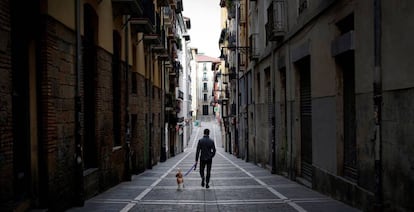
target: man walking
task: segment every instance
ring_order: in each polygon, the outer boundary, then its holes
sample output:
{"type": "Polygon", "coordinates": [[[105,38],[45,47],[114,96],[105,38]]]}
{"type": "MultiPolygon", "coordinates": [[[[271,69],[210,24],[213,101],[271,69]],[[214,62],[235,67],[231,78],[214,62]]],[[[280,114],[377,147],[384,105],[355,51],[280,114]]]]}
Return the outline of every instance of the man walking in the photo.
{"type": "Polygon", "coordinates": [[[196,155],[196,164],[198,163],[198,159],[200,159],[200,175],[202,179],[202,181],[201,186],[204,187],[204,184],[209,189],[210,173],[211,173],[212,159],[215,155],[216,151],[215,145],[213,140],[209,138],[209,129],[205,129],[203,138],[198,141],[196,155]],[[207,169],[206,178],[205,177],[204,172],[206,165],[207,169]],[[201,151],[201,156],[200,154],[201,151]]]}

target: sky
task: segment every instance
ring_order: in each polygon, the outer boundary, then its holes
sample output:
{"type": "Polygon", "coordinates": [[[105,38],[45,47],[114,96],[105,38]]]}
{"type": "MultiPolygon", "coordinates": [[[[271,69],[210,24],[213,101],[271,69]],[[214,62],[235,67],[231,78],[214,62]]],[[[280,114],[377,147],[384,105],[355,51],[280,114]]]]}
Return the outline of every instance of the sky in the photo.
{"type": "Polygon", "coordinates": [[[207,56],[214,57],[220,57],[220,52],[218,43],[221,30],[220,21],[221,15],[220,13],[221,9],[219,5],[220,0],[183,0],[183,16],[190,18],[191,24],[191,29],[188,31],[190,35],[190,41],[189,45],[194,48],[198,48],[198,53],[202,53],[207,56]]]}

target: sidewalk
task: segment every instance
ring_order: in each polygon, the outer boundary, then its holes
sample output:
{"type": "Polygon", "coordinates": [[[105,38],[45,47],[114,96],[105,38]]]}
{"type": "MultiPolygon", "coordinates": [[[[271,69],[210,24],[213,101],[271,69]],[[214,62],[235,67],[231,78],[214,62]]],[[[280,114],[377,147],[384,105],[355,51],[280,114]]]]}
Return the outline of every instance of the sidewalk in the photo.
{"type": "Polygon", "coordinates": [[[85,206],[80,208],[73,208],[67,211],[75,212],[85,211],[208,211],[282,211],[353,212],[358,210],[314,191],[278,175],[272,175],[269,171],[239,159],[225,152],[222,147],[219,126],[214,122],[202,122],[201,127],[195,127],[187,149],[181,154],[169,159],[138,175],[133,175],[131,182],[124,182],[85,202],[85,206]],[[209,189],[200,186],[201,180],[198,173],[199,169],[190,172],[184,179],[185,188],[182,192],[177,190],[175,174],[177,168],[181,168],[185,174],[194,165],[196,141],[202,137],[202,133],[205,128],[209,128],[211,132],[210,136],[216,141],[217,153],[213,161],[210,185],[209,189]]]}

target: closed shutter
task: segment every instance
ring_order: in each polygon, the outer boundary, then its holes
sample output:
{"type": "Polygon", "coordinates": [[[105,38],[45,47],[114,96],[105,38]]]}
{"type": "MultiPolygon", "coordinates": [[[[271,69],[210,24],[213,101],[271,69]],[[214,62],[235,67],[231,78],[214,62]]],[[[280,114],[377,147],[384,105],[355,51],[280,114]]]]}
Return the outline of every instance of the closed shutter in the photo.
{"type": "Polygon", "coordinates": [[[343,70],[343,96],[344,128],[344,176],[348,179],[352,181],[356,182],[358,177],[357,168],[357,164],[356,133],[356,121],[355,98],[355,76],[354,57],[354,53],[350,51],[350,53],[342,55],[341,57],[337,58],[343,70]]]}
{"type": "Polygon", "coordinates": [[[306,179],[312,182],[312,173],[313,169],[312,164],[312,121],[311,88],[310,68],[309,60],[305,60],[302,68],[301,66],[300,83],[300,103],[301,125],[301,168],[302,176],[306,179]]]}

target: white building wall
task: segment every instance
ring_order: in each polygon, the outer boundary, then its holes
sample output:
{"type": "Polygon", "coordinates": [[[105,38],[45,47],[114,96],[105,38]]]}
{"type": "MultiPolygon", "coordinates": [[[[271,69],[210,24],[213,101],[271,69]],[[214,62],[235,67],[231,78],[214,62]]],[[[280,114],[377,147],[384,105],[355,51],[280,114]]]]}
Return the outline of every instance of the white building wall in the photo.
{"type": "MultiPolygon", "coordinates": [[[[192,98],[191,107],[191,111],[193,111],[192,116],[194,122],[196,119],[197,114],[198,96],[198,89],[197,85],[198,83],[198,79],[197,72],[198,74],[197,65],[198,65],[195,59],[195,57],[192,58],[194,58],[190,63],[191,70],[193,70],[190,75],[192,80],[191,81],[191,88],[192,86],[191,92],[192,98]]],[[[192,53],[193,55],[193,52],[192,53]]]]}
{"type": "Polygon", "coordinates": [[[213,115],[213,108],[210,104],[213,99],[212,95],[213,85],[213,80],[214,74],[211,68],[212,66],[212,62],[199,62],[198,65],[198,82],[199,82],[197,86],[199,91],[197,96],[198,102],[198,112],[197,116],[203,119],[205,119],[205,118],[213,115]],[[203,107],[206,107],[207,109],[206,113],[203,113],[203,107]],[[207,85],[205,90],[205,84],[207,85]],[[206,95],[206,100],[204,96],[204,95],[206,95]]]}

